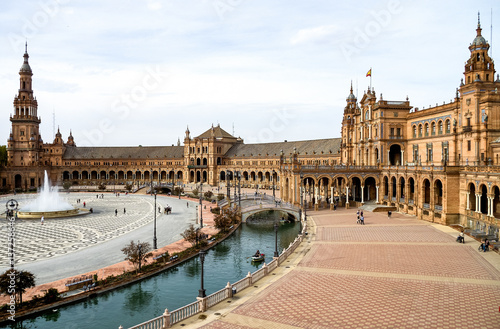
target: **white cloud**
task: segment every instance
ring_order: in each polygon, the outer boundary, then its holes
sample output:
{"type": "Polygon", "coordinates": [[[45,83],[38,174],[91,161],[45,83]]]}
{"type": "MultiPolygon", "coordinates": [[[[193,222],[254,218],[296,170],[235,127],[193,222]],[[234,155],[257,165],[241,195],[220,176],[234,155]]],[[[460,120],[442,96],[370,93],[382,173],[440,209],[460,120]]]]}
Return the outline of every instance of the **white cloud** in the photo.
{"type": "Polygon", "coordinates": [[[313,27],[299,30],[290,40],[292,45],[296,45],[304,43],[314,43],[331,42],[333,37],[339,32],[339,27],[335,25],[325,25],[323,26],[313,27]]]}

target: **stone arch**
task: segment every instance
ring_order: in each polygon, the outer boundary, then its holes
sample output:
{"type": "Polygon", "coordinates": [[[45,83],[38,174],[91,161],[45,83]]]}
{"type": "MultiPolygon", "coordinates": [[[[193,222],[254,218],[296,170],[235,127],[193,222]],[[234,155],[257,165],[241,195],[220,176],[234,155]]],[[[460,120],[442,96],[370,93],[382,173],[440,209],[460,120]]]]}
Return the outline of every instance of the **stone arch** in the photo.
{"type": "Polygon", "coordinates": [[[481,184],[479,187],[478,193],[479,191],[480,193],[480,212],[483,214],[487,214],[488,212],[488,194],[487,187],[485,184],[481,184]]]}
{"type": "Polygon", "coordinates": [[[355,201],[357,201],[361,202],[361,185],[362,179],[361,177],[357,175],[350,176],[351,188],[350,194],[352,195],[352,199],[355,201]]]}
{"type": "Polygon", "coordinates": [[[136,180],[140,180],[142,179],[142,175],[141,171],[137,170],[135,173],[135,178],[136,180]]]}
{"type": "Polygon", "coordinates": [[[443,197],[443,185],[440,179],[436,179],[434,182],[434,202],[435,206],[439,206],[442,207],[443,197]]]}
{"type": "Polygon", "coordinates": [[[408,180],[408,201],[412,200],[413,202],[415,199],[415,181],[413,177],[409,177],[408,180]]]}
{"type": "Polygon", "coordinates": [[[97,171],[93,170],[95,171],[91,171],[91,177],[89,177],[93,180],[97,180],[98,175],[97,171]]]}
{"type": "Polygon", "coordinates": [[[392,176],[390,181],[391,195],[390,195],[392,200],[394,200],[397,196],[397,180],[395,176],[392,176]]]}
{"type": "Polygon", "coordinates": [[[178,180],[182,180],[183,178],[183,173],[180,169],[177,173],[177,178],[178,180]]]}
{"type": "Polygon", "coordinates": [[[431,192],[430,187],[431,187],[429,179],[425,178],[427,179],[424,179],[422,187],[423,189],[423,194],[424,198],[423,202],[428,205],[430,204],[431,196],[431,192]]]}
{"type": "Polygon", "coordinates": [[[79,172],[75,170],[75,171],[72,172],[72,179],[74,180],[78,180],[80,175],[79,176],[79,172]]]}
{"type": "Polygon", "coordinates": [[[401,152],[401,145],[397,144],[393,144],[390,146],[389,153],[389,164],[392,165],[402,165],[401,152]]]}
{"type": "Polygon", "coordinates": [[[205,170],[203,170],[202,175],[203,182],[207,182],[207,176],[208,178],[207,174],[207,171],[205,170]]]}
{"type": "Polygon", "coordinates": [[[389,194],[389,180],[387,176],[384,176],[383,181],[384,193],[384,197],[388,198],[389,194]]]}
{"type": "Polygon", "coordinates": [[[408,197],[405,195],[406,185],[406,181],[404,177],[400,177],[399,180],[399,190],[398,201],[400,202],[404,202],[406,197],[408,197]]]}
{"type": "Polygon", "coordinates": [[[225,181],[226,179],[226,175],[225,171],[221,171],[219,177],[221,178],[218,178],[222,181],[225,181]]]}
{"type": "Polygon", "coordinates": [[[493,208],[492,212],[494,217],[499,219],[500,215],[500,189],[498,186],[494,185],[492,188],[493,202],[493,208]]]}
{"type": "Polygon", "coordinates": [[[20,174],[16,174],[14,178],[14,184],[15,188],[22,188],[22,176],[20,174]]]}
{"type": "Polygon", "coordinates": [[[205,166],[208,165],[208,161],[207,158],[203,158],[203,163],[201,163],[205,166]]]}
{"type": "Polygon", "coordinates": [[[63,175],[63,180],[68,180],[70,179],[70,175],[69,171],[64,171],[62,177],[63,175]]]}
{"type": "Polygon", "coordinates": [[[201,165],[201,160],[202,159],[198,158],[196,160],[196,165],[199,166],[201,165]]]}
{"type": "Polygon", "coordinates": [[[146,170],[143,174],[144,175],[144,179],[145,181],[149,181],[150,179],[151,174],[150,171],[146,170]]]}
{"type": "Polygon", "coordinates": [[[365,202],[373,200],[377,201],[379,200],[376,200],[377,195],[377,191],[376,187],[378,186],[377,180],[375,177],[369,176],[365,178],[363,183],[364,187],[363,196],[365,202]]]}
{"type": "Polygon", "coordinates": [[[472,210],[476,210],[476,188],[475,184],[471,182],[468,186],[469,200],[469,209],[472,210]]]}
{"type": "Polygon", "coordinates": [[[133,178],[133,172],[130,170],[126,172],[126,176],[128,180],[134,179],[133,178]]]}
{"type": "Polygon", "coordinates": [[[88,171],[84,170],[83,172],[82,170],[82,178],[83,180],[87,180],[89,179],[89,175],[88,171]]]}
{"type": "Polygon", "coordinates": [[[195,180],[195,174],[194,170],[192,170],[190,171],[189,182],[194,182],[195,180]]]}
{"type": "Polygon", "coordinates": [[[120,170],[119,172],[118,170],[118,180],[124,180],[125,176],[124,172],[120,170]]]}

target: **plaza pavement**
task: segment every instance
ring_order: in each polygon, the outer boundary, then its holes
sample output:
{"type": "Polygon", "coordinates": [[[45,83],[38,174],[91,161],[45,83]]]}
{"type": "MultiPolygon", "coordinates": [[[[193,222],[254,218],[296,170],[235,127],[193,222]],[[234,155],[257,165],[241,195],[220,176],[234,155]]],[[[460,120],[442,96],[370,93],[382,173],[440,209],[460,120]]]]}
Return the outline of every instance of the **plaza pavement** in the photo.
{"type": "Polygon", "coordinates": [[[335,211],[325,210],[308,212],[308,236],[297,250],[275,271],[249,288],[237,293],[231,300],[219,304],[205,312],[206,317],[196,316],[176,324],[174,328],[232,329],[269,328],[289,329],[296,328],[500,328],[500,255],[492,251],[484,253],[478,251],[479,243],[467,236],[465,245],[454,242],[458,232],[451,228],[417,220],[413,217],[394,212],[390,220],[385,213],[365,213],[365,226],[356,224],[356,209],[339,209],[335,211]]]}
{"type": "MultiPolygon", "coordinates": [[[[28,300],[31,296],[54,286],[61,292],[65,291],[64,281],[74,276],[97,273],[100,278],[121,273],[132,268],[131,264],[125,261],[121,249],[132,240],[148,241],[152,247],[154,198],[146,195],[126,195],[121,193],[118,197],[111,193],[104,193],[104,199],[96,198],[96,193],[73,193],[62,196],[73,205],[83,207],[83,202],[94,210],[94,214],[62,219],[45,219],[43,226],[39,220],[16,220],[16,269],[27,270],[35,274],[37,287],[27,291],[24,300],[28,300]],[[76,199],[80,199],[81,203],[76,204],[76,199]],[[115,216],[115,208],[119,213],[115,216]],[[126,213],[122,212],[125,207],[126,213]]],[[[197,201],[185,198],[157,196],[157,206],[161,207],[162,213],[157,213],[157,244],[159,248],[154,254],[158,255],[168,250],[171,253],[180,251],[190,246],[180,235],[190,224],[198,224],[197,201]],[[163,207],[172,206],[172,213],[168,215],[163,214],[163,207]]],[[[205,202],[206,207],[203,211],[205,233],[213,234],[217,231],[213,226],[213,216],[210,212],[210,203],[205,202]]],[[[9,268],[6,248],[0,248],[0,274],[9,268]]],[[[4,222],[0,227],[0,245],[7,246],[7,227],[4,222]]],[[[21,207],[27,200],[26,195],[16,195],[21,207]]],[[[15,196],[0,197],[0,202],[5,202],[15,196]]],[[[1,296],[0,304],[2,304],[8,296],[1,296]]]]}

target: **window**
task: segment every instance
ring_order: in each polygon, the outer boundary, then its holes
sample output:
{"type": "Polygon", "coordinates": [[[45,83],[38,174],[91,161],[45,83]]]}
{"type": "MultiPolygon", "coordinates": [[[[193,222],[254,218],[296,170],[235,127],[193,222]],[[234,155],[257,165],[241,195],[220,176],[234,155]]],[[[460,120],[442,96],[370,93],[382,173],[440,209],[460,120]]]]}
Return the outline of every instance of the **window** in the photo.
{"type": "Polygon", "coordinates": [[[419,125],[419,137],[422,137],[423,131],[422,125],[419,125]]]}
{"type": "Polygon", "coordinates": [[[431,134],[434,135],[436,134],[436,127],[435,122],[432,122],[431,127],[431,134]]]}
{"type": "Polygon", "coordinates": [[[417,136],[417,128],[414,124],[413,129],[413,137],[416,138],[417,136]]]}
{"type": "Polygon", "coordinates": [[[428,136],[429,134],[429,126],[426,122],[425,127],[425,136],[428,136]]]}
{"type": "Polygon", "coordinates": [[[397,128],[397,136],[401,136],[401,128],[397,128]]]}
{"type": "Polygon", "coordinates": [[[449,134],[451,130],[450,121],[451,120],[446,120],[446,133],[449,134]]]}
{"type": "Polygon", "coordinates": [[[390,136],[394,136],[394,128],[390,128],[390,136]]]}
{"type": "Polygon", "coordinates": [[[470,151],[471,151],[471,142],[469,139],[467,142],[467,150],[470,151]]]}
{"type": "Polygon", "coordinates": [[[438,126],[438,134],[442,134],[443,132],[443,125],[442,121],[439,121],[438,126]]]}

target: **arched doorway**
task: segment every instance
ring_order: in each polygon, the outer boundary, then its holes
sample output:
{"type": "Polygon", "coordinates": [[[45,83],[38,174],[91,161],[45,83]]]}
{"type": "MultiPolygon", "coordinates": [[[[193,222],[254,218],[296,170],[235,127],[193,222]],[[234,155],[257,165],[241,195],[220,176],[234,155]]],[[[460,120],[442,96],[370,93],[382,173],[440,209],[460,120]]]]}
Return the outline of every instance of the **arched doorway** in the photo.
{"type": "Polygon", "coordinates": [[[15,188],[22,188],[22,176],[20,174],[16,174],[18,175],[15,175],[15,188]]]}
{"type": "Polygon", "coordinates": [[[373,177],[369,177],[365,180],[364,187],[364,200],[365,202],[373,200],[377,201],[376,198],[376,181],[373,177]]]}
{"type": "Polygon", "coordinates": [[[361,202],[361,180],[357,177],[353,177],[352,180],[352,192],[353,200],[361,202]]]}
{"type": "Polygon", "coordinates": [[[430,183],[428,179],[425,179],[423,183],[424,197],[424,208],[429,208],[430,200],[430,183]]]}
{"type": "Polygon", "coordinates": [[[475,185],[472,183],[470,183],[469,186],[469,207],[468,209],[475,211],[476,209],[476,200],[475,185]]]}
{"type": "Polygon", "coordinates": [[[443,187],[442,183],[439,179],[435,181],[434,186],[434,196],[435,208],[438,208],[436,209],[441,210],[442,206],[443,191],[443,187]]]}
{"type": "Polygon", "coordinates": [[[390,146],[389,155],[389,161],[390,165],[402,165],[401,152],[401,146],[398,144],[394,144],[390,146]]]}
{"type": "Polygon", "coordinates": [[[482,214],[487,214],[488,212],[488,207],[487,188],[484,184],[480,186],[481,195],[480,198],[480,210],[482,214]]]}

